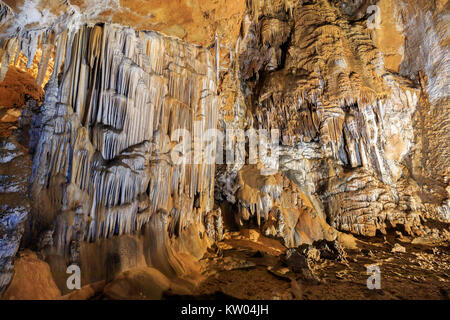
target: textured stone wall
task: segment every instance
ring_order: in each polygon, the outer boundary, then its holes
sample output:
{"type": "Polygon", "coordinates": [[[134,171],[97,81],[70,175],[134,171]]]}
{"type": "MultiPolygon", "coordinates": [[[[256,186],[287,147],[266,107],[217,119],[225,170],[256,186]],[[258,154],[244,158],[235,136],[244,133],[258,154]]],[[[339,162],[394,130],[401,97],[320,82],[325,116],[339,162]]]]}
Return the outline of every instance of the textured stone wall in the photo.
{"type": "Polygon", "coordinates": [[[222,239],[224,230],[254,226],[291,248],[320,239],[335,240],[344,232],[372,237],[393,227],[414,236],[428,236],[421,223],[429,218],[449,222],[448,151],[448,41],[449,5],[445,1],[337,0],[294,1],[290,0],[204,1],[138,1],[30,1],[3,1],[0,7],[0,80],[4,79],[11,64],[23,70],[25,61],[40,85],[46,84],[45,100],[34,120],[30,150],[34,153],[30,195],[33,200],[25,238],[50,261],[55,273],[63,275],[67,263],[82,263],[87,282],[101,279],[126,268],[143,264],[154,265],[167,274],[187,274],[212,241],[222,239]],[[173,151],[183,153],[191,150],[175,148],[184,139],[176,135],[178,129],[188,130],[195,149],[206,150],[207,140],[195,145],[195,136],[211,129],[242,131],[217,146],[219,154],[235,153],[234,162],[173,164],[173,151]],[[255,150],[260,157],[252,158],[248,132],[279,131],[279,140],[269,144],[272,160],[262,159],[264,151],[260,144],[255,150]],[[105,262],[115,267],[107,272],[99,271],[105,262]],[[275,170],[265,170],[268,163],[275,164],[275,170]]]}

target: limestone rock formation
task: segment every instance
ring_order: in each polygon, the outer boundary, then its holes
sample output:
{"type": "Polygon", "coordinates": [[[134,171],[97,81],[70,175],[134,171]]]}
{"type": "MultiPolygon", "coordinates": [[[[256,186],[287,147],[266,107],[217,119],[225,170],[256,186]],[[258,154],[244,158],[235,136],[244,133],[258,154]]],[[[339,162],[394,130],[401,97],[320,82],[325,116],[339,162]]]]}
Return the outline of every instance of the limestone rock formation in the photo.
{"type": "Polygon", "coordinates": [[[140,277],[157,284],[157,291],[145,289],[150,298],[160,298],[173,277],[201,278],[199,260],[236,230],[258,229],[264,236],[281,241],[287,261],[298,260],[312,279],[308,260],[314,251],[345,261],[342,247],[356,249],[355,241],[350,235],[372,237],[394,231],[419,243],[435,243],[449,240],[450,204],[449,169],[449,5],[448,1],[374,0],[213,0],[169,1],[0,0],[0,215],[0,293],[7,287],[13,275],[13,260],[19,249],[31,248],[49,264],[56,286],[66,295],[66,268],[73,263],[81,267],[83,285],[113,281],[105,286],[105,297],[121,298],[124,290],[135,296],[140,277]],[[428,220],[439,226],[439,230],[427,227],[428,220]],[[303,245],[309,249],[299,254],[303,245]]]}
{"type": "Polygon", "coordinates": [[[60,298],[61,292],[56,285],[51,272],[49,265],[37,258],[35,253],[28,251],[23,251],[15,263],[15,274],[14,279],[5,292],[2,298],[9,300],[52,300],[60,298]]]}

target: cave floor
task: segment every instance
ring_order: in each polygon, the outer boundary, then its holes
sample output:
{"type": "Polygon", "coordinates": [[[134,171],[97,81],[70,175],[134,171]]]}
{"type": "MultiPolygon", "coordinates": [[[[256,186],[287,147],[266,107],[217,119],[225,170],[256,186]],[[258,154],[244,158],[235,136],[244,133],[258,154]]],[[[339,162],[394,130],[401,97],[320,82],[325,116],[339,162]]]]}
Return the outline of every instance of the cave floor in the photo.
{"type": "Polygon", "coordinates": [[[428,299],[449,299],[450,285],[450,251],[448,243],[429,245],[411,244],[407,238],[397,239],[393,236],[358,239],[358,249],[346,250],[348,261],[341,262],[323,259],[311,264],[311,268],[319,281],[307,281],[284,266],[280,257],[285,249],[279,242],[260,235],[254,230],[248,230],[242,234],[236,233],[227,234],[226,239],[202,259],[204,274],[208,277],[188,296],[166,295],[167,299],[232,299],[303,300],[343,300],[428,299]],[[368,277],[367,268],[371,265],[379,265],[381,289],[368,289],[367,282],[368,277]],[[405,248],[406,252],[390,252],[396,242],[405,248]]]}

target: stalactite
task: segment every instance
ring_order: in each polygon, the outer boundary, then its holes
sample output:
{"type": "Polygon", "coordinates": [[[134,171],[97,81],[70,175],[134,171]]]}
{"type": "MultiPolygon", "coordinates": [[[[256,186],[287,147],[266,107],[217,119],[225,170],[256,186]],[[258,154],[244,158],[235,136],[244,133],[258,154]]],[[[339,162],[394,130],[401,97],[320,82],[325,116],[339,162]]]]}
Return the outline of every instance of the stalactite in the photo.
{"type": "MultiPolygon", "coordinates": [[[[111,25],[82,26],[73,36],[70,32],[58,35],[54,72],[43,108],[44,117],[41,136],[34,161],[33,180],[33,193],[36,200],[50,198],[52,211],[77,212],[81,217],[81,222],[77,226],[62,222],[58,224],[55,246],[64,252],[72,240],[92,241],[112,236],[133,233],[142,229],[149,221],[152,214],[160,209],[169,212],[174,208],[183,208],[183,213],[173,217],[180,226],[189,225],[194,208],[193,201],[195,195],[200,194],[197,215],[203,215],[212,210],[214,165],[201,163],[174,165],[170,157],[172,136],[178,129],[186,129],[193,133],[194,123],[199,124],[201,132],[217,127],[216,74],[215,62],[204,49],[150,32],[136,33],[132,30],[111,25]],[[60,197],[53,195],[55,188],[63,188],[64,195],[60,197]],[[70,231],[70,235],[60,237],[70,231]]],[[[40,210],[46,206],[43,200],[35,209],[40,210]]]]}
{"type": "Polygon", "coordinates": [[[0,70],[0,81],[1,83],[4,79],[8,70],[9,66],[13,61],[15,57],[18,44],[16,38],[11,38],[13,39],[8,39],[5,43],[3,47],[0,51],[0,59],[1,63],[0,70]]]}

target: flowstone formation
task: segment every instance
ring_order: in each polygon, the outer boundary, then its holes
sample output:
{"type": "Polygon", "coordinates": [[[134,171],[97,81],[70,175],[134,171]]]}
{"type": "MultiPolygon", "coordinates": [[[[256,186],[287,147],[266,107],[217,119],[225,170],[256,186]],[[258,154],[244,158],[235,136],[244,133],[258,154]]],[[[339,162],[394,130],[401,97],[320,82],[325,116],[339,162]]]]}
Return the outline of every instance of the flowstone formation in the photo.
{"type": "MultiPolygon", "coordinates": [[[[0,1],[0,208],[0,293],[6,290],[13,276],[13,258],[31,249],[20,261],[21,271],[28,262],[44,270],[41,259],[49,265],[52,292],[68,293],[66,269],[72,264],[81,267],[82,286],[89,286],[79,296],[94,291],[108,298],[126,298],[125,287],[135,298],[141,277],[159,290],[144,290],[149,298],[161,298],[165,291],[184,292],[193,286],[200,294],[209,288],[196,286],[215,268],[231,271],[259,266],[261,261],[246,261],[241,254],[251,249],[251,259],[263,258],[270,274],[292,281],[295,298],[302,297],[289,271],[320,283],[314,266],[327,251],[336,251],[334,260],[347,264],[344,250],[358,250],[356,237],[389,237],[393,231],[400,240],[422,245],[448,242],[450,215],[449,159],[448,46],[449,3],[445,1],[337,0],[291,0],[173,1],[65,0],[0,1]],[[231,257],[222,257],[223,250],[231,250],[231,257]]],[[[22,279],[12,283],[6,297],[17,297],[22,279]]]]}
{"type": "MultiPolygon", "coordinates": [[[[420,84],[387,69],[382,51],[376,46],[374,31],[367,27],[367,20],[357,21],[349,19],[345,2],[339,7],[325,0],[293,4],[288,1],[266,1],[262,4],[256,1],[245,16],[238,48],[239,66],[237,72],[240,77],[242,100],[236,99],[234,113],[246,113],[246,128],[279,130],[280,144],[273,149],[279,155],[279,171],[295,182],[313,205],[316,212],[339,230],[367,236],[375,236],[377,231],[386,232],[386,228],[401,226],[408,234],[422,235],[420,217],[426,215],[415,174],[410,162],[418,132],[414,130],[416,112],[426,99],[422,94],[420,84]],[[246,110],[240,112],[241,104],[244,100],[246,110]]],[[[232,179],[235,175],[232,168],[227,172],[232,179]]]]}
{"type": "MultiPolygon", "coordinates": [[[[67,264],[75,263],[82,266],[88,283],[105,276],[104,271],[100,276],[90,269],[89,257],[94,249],[81,249],[90,243],[120,235],[146,233],[153,240],[146,245],[146,252],[119,252],[114,248],[100,255],[100,264],[119,264],[118,269],[134,267],[141,262],[127,260],[146,258],[169,274],[183,274],[190,271],[178,257],[178,253],[200,258],[208,243],[208,238],[203,236],[205,215],[213,209],[214,164],[173,163],[172,153],[182,153],[190,150],[172,150],[183,138],[182,130],[203,132],[216,126],[218,114],[217,107],[215,62],[210,53],[202,48],[151,32],[136,32],[130,29],[112,25],[85,25],[74,31],[68,30],[52,36],[54,43],[54,71],[47,85],[45,98],[34,124],[35,129],[33,171],[30,179],[33,204],[25,241],[39,240],[37,247],[45,255],[56,256],[50,264],[64,273],[67,264]]],[[[8,43],[24,43],[22,39],[10,39],[8,43]]],[[[203,150],[206,140],[194,147],[203,150]]],[[[3,55],[11,55],[7,48],[3,55]]]]}
{"type": "MultiPolygon", "coordinates": [[[[38,221],[30,228],[35,232],[42,223],[56,223],[52,243],[47,245],[70,257],[72,263],[79,262],[80,241],[88,242],[137,232],[147,226],[161,238],[151,259],[157,264],[158,259],[176,259],[162,249],[168,244],[168,235],[178,238],[181,251],[191,252],[200,258],[205,239],[201,238],[204,215],[213,209],[213,189],[214,165],[201,164],[197,165],[174,164],[171,154],[179,138],[177,131],[194,129],[203,132],[216,126],[217,118],[214,60],[204,49],[151,33],[136,33],[130,29],[107,25],[84,26],[74,34],[64,32],[58,40],[58,51],[55,56],[55,68],[65,65],[63,71],[50,79],[41,111],[41,133],[35,154],[32,181],[32,193],[38,221]],[[186,244],[180,239],[188,237],[186,244]]],[[[184,267],[175,261],[164,268],[182,273],[184,267]]],[[[195,147],[203,149],[203,144],[195,147]]]]}

